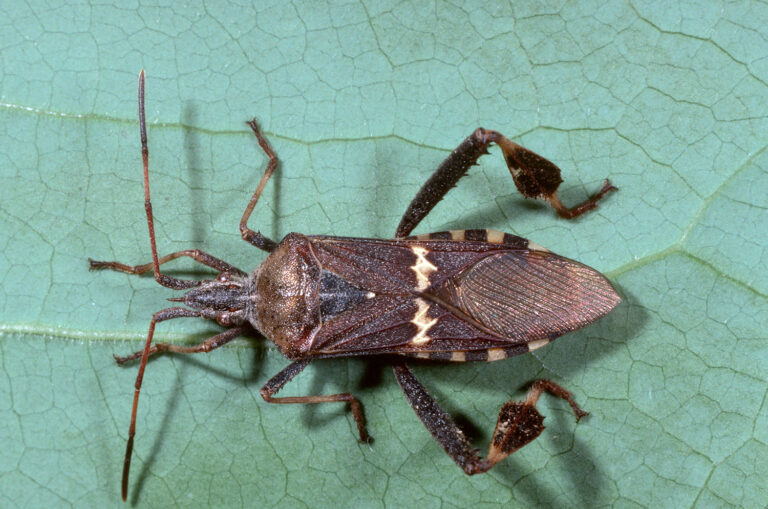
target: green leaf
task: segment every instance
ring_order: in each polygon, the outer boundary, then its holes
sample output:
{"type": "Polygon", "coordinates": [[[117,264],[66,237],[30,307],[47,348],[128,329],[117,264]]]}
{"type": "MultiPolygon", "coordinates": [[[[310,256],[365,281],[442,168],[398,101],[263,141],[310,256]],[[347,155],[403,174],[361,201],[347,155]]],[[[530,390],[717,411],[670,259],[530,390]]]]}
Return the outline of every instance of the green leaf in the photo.
{"type": "MultiPolygon", "coordinates": [[[[478,125],[494,128],[557,163],[565,172],[561,195],[566,204],[581,201],[608,177],[620,188],[594,212],[570,223],[518,195],[495,148],[428,217],[418,231],[486,227],[517,233],[607,273],[625,300],[610,316],[531,355],[489,364],[419,365],[414,371],[452,414],[462,417],[484,450],[500,406],[534,378],[548,377],[570,389],[590,416],[577,425],[562,401],[541,400],[548,428],[541,437],[483,476],[466,477],[442,451],[409,408],[385,364],[350,358],[314,363],[284,390],[287,396],[352,391],[363,400],[374,444],[357,444],[353,420],[341,405],[275,406],[262,402],[258,389],[287,363],[271,343],[253,336],[206,356],[166,356],[149,363],[140,404],[129,503],[154,506],[401,507],[725,506],[763,507],[768,496],[768,275],[768,142],[766,41],[768,13],[764,4],[660,1],[627,6],[615,2],[471,3],[463,7],[422,3],[273,4],[256,8],[230,3],[150,6],[50,3],[44,9],[17,2],[0,7],[0,423],[0,507],[107,506],[116,505],[136,367],[116,367],[111,356],[140,349],[151,314],[175,294],[146,277],[87,270],[87,257],[138,263],[149,261],[136,113],[136,75],[146,67],[151,173],[158,245],[162,253],[198,247],[250,271],[265,257],[240,239],[236,224],[266,162],[244,121],[257,116],[283,162],[250,223],[275,238],[290,232],[388,237],[417,189],[445,156],[478,125]]],[[[157,340],[194,344],[221,329],[203,320],[177,320],[159,325],[157,340]]],[[[173,263],[176,274],[198,269],[184,260],[173,263]]]]}

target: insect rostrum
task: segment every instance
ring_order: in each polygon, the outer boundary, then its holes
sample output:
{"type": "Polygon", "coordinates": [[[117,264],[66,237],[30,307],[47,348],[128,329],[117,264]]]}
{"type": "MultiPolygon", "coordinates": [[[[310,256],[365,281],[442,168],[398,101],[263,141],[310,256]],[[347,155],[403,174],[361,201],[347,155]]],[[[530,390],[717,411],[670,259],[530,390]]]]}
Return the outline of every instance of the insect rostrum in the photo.
{"type": "Polygon", "coordinates": [[[567,390],[548,380],[534,381],[524,402],[509,401],[502,406],[486,459],[481,458],[452,420],[414,376],[407,364],[408,357],[441,361],[496,361],[542,347],[561,335],[591,323],[610,312],[621,300],[606,278],[593,269],[553,253],[518,236],[490,230],[460,230],[408,236],[417,225],[493,143],[499,146],[518,189],[525,197],[546,199],[563,218],[572,218],[596,207],[599,200],[615,188],[607,181],[596,195],[571,209],[564,206],[556,194],[561,180],[559,168],[548,160],[512,142],[498,132],[478,128],[448,156],[413,199],[391,239],[350,238],[290,233],[278,243],[247,227],[249,218],[279,160],[254,120],[247,123],[270,161],[242,216],[239,227],[243,239],[270,254],[251,274],[200,250],[185,250],[158,257],[149,190],[148,154],[144,107],[144,71],[139,74],[139,116],[146,212],[153,261],[139,266],[90,260],[90,269],[109,269],[135,274],[153,271],[158,284],[187,293],[169,300],[183,304],[154,313],[143,350],[116,359],[119,364],[139,360],[122,480],[122,498],[126,500],[139,394],[148,357],[159,352],[189,353],[210,352],[254,328],[274,343],[291,363],[264,385],[260,392],[266,402],[279,404],[349,402],[362,441],[368,441],[362,405],[351,393],[277,398],[275,394],[314,359],[345,356],[386,355],[393,359],[394,374],[412,408],[439,444],[467,474],[482,473],[537,437],[544,428],[535,404],[544,390],[569,402],[578,420],[584,414],[567,390]],[[194,347],[152,342],[156,323],[181,317],[201,317],[217,321],[225,330],[194,347]],[[160,265],[180,257],[188,257],[219,272],[217,278],[199,281],[176,278],[160,272],[160,265]]]}

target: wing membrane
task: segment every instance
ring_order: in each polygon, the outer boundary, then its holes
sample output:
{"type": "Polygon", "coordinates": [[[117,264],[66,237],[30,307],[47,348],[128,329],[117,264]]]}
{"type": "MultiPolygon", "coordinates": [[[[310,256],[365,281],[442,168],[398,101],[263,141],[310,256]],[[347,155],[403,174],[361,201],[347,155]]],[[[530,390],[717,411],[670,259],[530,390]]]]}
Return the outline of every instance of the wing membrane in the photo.
{"type": "Polygon", "coordinates": [[[586,325],[605,315],[618,304],[619,298],[612,286],[600,273],[582,264],[545,251],[511,250],[507,252],[489,255],[444,283],[437,291],[438,295],[474,319],[482,326],[512,341],[553,338],[586,325]]]}

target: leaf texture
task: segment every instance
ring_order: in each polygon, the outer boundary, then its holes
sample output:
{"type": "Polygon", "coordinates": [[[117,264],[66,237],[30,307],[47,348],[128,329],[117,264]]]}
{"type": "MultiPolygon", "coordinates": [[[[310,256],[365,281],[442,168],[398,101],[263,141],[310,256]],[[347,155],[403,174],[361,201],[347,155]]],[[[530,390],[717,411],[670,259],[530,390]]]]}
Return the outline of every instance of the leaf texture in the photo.
{"type": "MultiPolygon", "coordinates": [[[[244,121],[257,117],[283,162],[252,219],[252,226],[277,239],[289,233],[390,237],[411,198],[438,163],[478,125],[496,130],[556,163],[563,170],[562,201],[580,202],[609,177],[621,189],[574,223],[559,219],[547,206],[519,198],[497,148],[480,161],[415,232],[490,227],[519,235],[602,271],[616,286],[624,302],[601,321],[528,355],[491,364],[419,365],[413,371],[484,450],[503,401],[523,395],[522,384],[543,376],[561,383],[591,415],[577,425],[561,401],[541,400],[546,429],[541,437],[483,476],[465,477],[432,439],[409,407],[385,364],[348,358],[315,363],[285,389],[287,396],[353,391],[365,405],[373,446],[357,444],[355,424],[341,405],[272,406],[262,402],[257,390],[287,363],[270,343],[252,337],[208,356],[158,358],[148,367],[140,406],[130,501],[140,506],[293,507],[598,507],[765,507],[768,472],[768,152],[768,58],[768,6],[755,2],[469,2],[461,6],[418,2],[243,3],[80,4],[52,1],[44,7],[22,2],[0,5],[0,466],[0,507],[115,506],[136,368],[115,366],[111,356],[139,349],[151,314],[174,295],[149,278],[87,271],[87,257],[145,263],[150,253],[143,213],[136,103],[136,75],[145,67],[153,202],[160,251],[199,248],[250,271],[265,257],[239,239],[238,220],[266,162],[244,121]]],[[[157,327],[159,339],[192,344],[218,331],[216,324],[179,319],[157,327]]],[[[201,273],[183,259],[172,266],[175,274],[201,273]]]]}

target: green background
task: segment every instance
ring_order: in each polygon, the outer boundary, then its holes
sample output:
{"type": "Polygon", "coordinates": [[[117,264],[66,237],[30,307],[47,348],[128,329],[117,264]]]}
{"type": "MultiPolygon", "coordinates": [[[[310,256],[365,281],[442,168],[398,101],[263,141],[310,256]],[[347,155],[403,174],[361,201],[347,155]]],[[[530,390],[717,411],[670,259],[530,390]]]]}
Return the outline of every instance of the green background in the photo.
{"type": "MultiPolygon", "coordinates": [[[[477,125],[493,128],[556,162],[564,170],[563,201],[580,202],[608,177],[620,188],[597,211],[572,222],[561,220],[545,204],[525,202],[516,192],[497,148],[440,204],[418,231],[488,227],[516,233],[605,272],[625,300],[608,318],[530,355],[490,364],[420,365],[414,371],[485,449],[500,405],[536,377],[548,377],[568,387],[591,416],[577,425],[562,401],[541,400],[548,428],[542,436],[487,474],[467,478],[432,440],[405,401],[386,365],[351,358],[315,363],[286,388],[286,396],[352,391],[363,400],[374,444],[357,444],[353,422],[341,406],[267,406],[258,395],[259,387],[288,363],[271,344],[254,336],[207,356],[161,357],[149,364],[140,409],[129,502],[140,506],[423,507],[495,506],[764,507],[768,501],[768,242],[768,5],[755,2],[582,2],[353,3],[279,2],[254,8],[233,2],[97,5],[49,2],[45,8],[3,1],[0,12],[0,507],[117,506],[120,474],[136,366],[119,368],[110,356],[139,349],[151,314],[175,294],[146,277],[87,272],[87,257],[139,263],[150,259],[143,212],[136,106],[136,75],[146,68],[151,169],[158,244],[162,253],[195,246],[250,270],[265,256],[239,239],[236,223],[266,161],[243,121],[258,117],[283,162],[250,224],[277,238],[290,232],[390,237],[405,207],[432,169],[477,125]]],[[[192,344],[220,329],[201,320],[179,320],[158,326],[158,339],[192,344]]],[[[179,261],[173,268],[187,275],[192,265],[179,261]]]]}

